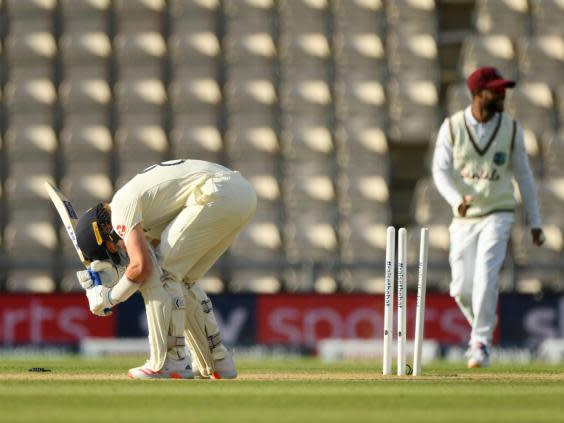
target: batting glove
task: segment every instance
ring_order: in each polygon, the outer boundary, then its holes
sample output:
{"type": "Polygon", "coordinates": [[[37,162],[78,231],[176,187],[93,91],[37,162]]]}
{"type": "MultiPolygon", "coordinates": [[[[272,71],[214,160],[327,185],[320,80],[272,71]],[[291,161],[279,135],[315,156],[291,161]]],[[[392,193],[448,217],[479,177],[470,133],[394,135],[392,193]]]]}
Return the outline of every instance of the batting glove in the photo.
{"type": "Polygon", "coordinates": [[[87,290],[95,286],[96,284],[93,277],[92,272],[96,272],[102,284],[107,287],[111,287],[116,284],[124,273],[126,268],[125,266],[117,266],[108,261],[103,261],[97,260],[92,262],[87,270],[79,271],[77,273],[77,278],[83,289],[87,290]]]}
{"type": "Polygon", "coordinates": [[[107,316],[111,314],[111,309],[113,305],[111,301],[111,288],[102,285],[98,285],[86,290],[86,295],[88,299],[90,311],[94,314],[103,317],[107,316]]]}

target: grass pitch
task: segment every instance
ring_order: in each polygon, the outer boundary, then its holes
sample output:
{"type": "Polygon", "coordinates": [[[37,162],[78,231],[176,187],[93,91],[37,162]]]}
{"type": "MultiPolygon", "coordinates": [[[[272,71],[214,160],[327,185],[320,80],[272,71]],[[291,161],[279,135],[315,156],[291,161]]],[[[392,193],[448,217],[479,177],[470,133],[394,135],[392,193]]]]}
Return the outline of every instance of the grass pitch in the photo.
{"type": "Polygon", "coordinates": [[[138,381],[126,379],[127,369],[143,363],[141,358],[120,358],[89,360],[76,357],[54,358],[35,358],[25,359],[1,359],[0,364],[0,422],[162,422],[295,422],[346,422],[434,422],[496,422],[564,422],[564,366],[527,365],[497,366],[484,370],[466,370],[463,365],[437,363],[424,367],[422,377],[380,377],[380,363],[351,363],[323,364],[313,359],[283,360],[238,361],[240,378],[236,380],[168,380],[138,381]],[[48,367],[51,373],[32,373],[27,370],[32,367],[48,367]]]}

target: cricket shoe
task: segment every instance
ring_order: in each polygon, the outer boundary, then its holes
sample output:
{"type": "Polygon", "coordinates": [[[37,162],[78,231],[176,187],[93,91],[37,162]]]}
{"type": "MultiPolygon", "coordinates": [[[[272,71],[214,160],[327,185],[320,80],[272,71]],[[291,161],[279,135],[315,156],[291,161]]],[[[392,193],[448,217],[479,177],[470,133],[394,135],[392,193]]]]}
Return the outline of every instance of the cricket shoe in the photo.
{"type": "Polygon", "coordinates": [[[193,379],[194,375],[191,368],[190,363],[187,357],[179,360],[167,357],[163,367],[161,370],[157,371],[152,370],[149,366],[149,360],[142,366],[130,369],[128,372],[128,377],[132,379],[193,379]]]}
{"type": "MultiPolygon", "coordinates": [[[[237,372],[234,361],[232,357],[231,353],[226,350],[224,358],[214,360],[214,372],[211,377],[213,379],[233,379],[237,378],[237,372]]],[[[197,364],[194,360],[192,363],[192,368],[193,374],[195,378],[208,378],[201,374],[197,364]]]]}
{"type": "Polygon", "coordinates": [[[483,368],[489,366],[489,354],[486,345],[480,342],[478,342],[472,346],[467,353],[469,358],[467,365],[468,368],[483,368]]]}

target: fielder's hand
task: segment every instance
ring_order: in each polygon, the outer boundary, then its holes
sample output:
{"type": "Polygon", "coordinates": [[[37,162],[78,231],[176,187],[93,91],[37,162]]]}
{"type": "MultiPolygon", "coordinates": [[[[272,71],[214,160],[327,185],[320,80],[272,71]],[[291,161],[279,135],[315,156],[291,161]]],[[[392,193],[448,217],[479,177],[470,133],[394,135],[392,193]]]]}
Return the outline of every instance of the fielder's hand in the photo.
{"type": "Polygon", "coordinates": [[[546,239],[543,232],[542,228],[533,228],[532,227],[531,232],[533,243],[534,245],[538,246],[542,246],[544,243],[546,239]]]}
{"type": "Polygon", "coordinates": [[[98,275],[102,285],[109,287],[114,286],[125,272],[126,267],[122,266],[116,266],[109,261],[102,261],[96,260],[91,263],[89,269],[77,272],[77,278],[83,289],[87,290],[95,286],[94,280],[92,278],[91,272],[96,272],[98,275]]]}
{"type": "Polygon", "coordinates": [[[111,288],[101,285],[99,285],[92,288],[86,290],[86,295],[88,299],[90,311],[94,314],[103,317],[111,315],[111,309],[113,305],[111,301],[111,288]]]}
{"type": "Polygon", "coordinates": [[[468,209],[471,207],[471,203],[473,199],[474,198],[470,195],[465,195],[462,202],[458,207],[458,212],[461,217],[465,217],[468,209]]]}

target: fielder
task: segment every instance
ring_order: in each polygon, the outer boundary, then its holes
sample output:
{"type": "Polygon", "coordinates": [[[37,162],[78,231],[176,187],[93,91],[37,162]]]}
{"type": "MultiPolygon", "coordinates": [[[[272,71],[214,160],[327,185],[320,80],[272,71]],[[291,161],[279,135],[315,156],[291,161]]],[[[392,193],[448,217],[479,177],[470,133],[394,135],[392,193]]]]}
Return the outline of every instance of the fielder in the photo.
{"type": "Polygon", "coordinates": [[[468,368],[489,366],[488,350],[497,321],[496,312],[498,293],[497,279],[505,257],[516,205],[513,193],[512,178],[517,180],[531,229],[533,243],[539,247],[544,242],[534,180],[524,145],[523,130],[517,122],[503,112],[506,88],[515,87],[514,81],[504,79],[494,67],[484,67],[476,70],[468,77],[467,84],[472,96],[471,105],[447,118],[439,129],[432,167],[434,181],[440,193],[452,207],[454,217],[450,226],[450,262],[452,277],[449,291],[472,327],[468,353],[468,368]]]}
{"type": "Polygon", "coordinates": [[[195,160],[175,160],[147,167],[117,191],[110,203],[101,203],[86,212],[79,220],[76,232],[78,244],[85,256],[93,262],[89,270],[78,272],[78,279],[86,290],[90,309],[95,314],[104,316],[111,312],[112,307],[126,300],[138,290],[143,296],[148,321],[150,352],[149,360],[142,366],[128,370],[128,377],[141,379],[209,377],[220,378],[235,378],[237,374],[232,357],[223,344],[210,300],[197,282],[229,247],[242,229],[253,216],[256,208],[256,195],[251,185],[238,173],[217,164],[195,160]],[[103,284],[94,287],[92,271],[97,272],[103,284]],[[191,364],[184,346],[184,340],[188,341],[193,360],[191,364]]]}

